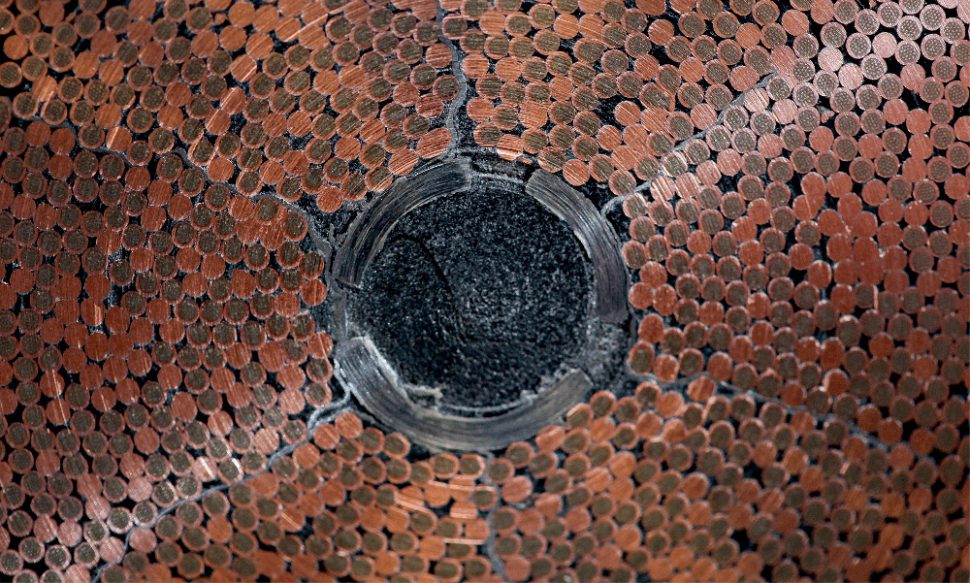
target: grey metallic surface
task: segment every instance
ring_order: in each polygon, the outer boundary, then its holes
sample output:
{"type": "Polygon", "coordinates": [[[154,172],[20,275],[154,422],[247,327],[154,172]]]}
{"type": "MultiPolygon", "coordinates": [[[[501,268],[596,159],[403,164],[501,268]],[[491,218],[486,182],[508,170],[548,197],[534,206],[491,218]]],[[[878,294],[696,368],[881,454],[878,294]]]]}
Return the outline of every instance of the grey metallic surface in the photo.
{"type": "Polygon", "coordinates": [[[595,207],[583,194],[567,185],[560,179],[545,171],[538,170],[529,178],[525,189],[526,193],[535,198],[570,226],[584,248],[591,261],[596,292],[596,314],[599,319],[611,323],[620,323],[627,318],[626,296],[627,274],[619,252],[620,243],[616,234],[606,223],[595,207]]]}
{"type": "MultiPolygon", "coordinates": [[[[331,302],[335,308],[330,317],[335,321],[335,376],[345,390],[353,394],[376,419],[405,434],[418,443],[435,449],[488,450],[503,447],[514,441],[527,438],[583,400],[593,386],[608,386],[622,367],[622,355],[628,340],[628,315],[625,291],[628,285],[628,273],[622,263],[618,235],[590,200],[555,176],[541,170],[525,173],[489,159],[461,159],[429,166],[394,184],[387,194],[365,210],[352,223],[339,244],[332,266],[331,302]],[[448,195],[474,189],[491,187],[531,197],[571,229],[589,265],[591,293],[581,346],[552,372],[544,374],[538,387],[522,387],[521,396],[504,406],[483,408],[439,406],[441,388],[408,383],[368,332],[354,321],[349,307],[365,282],[365,273],[383,249],[396,225],[408,212],[448,195]]],[[[407,342],[407,330],[402,330],[402,342],[407,342]]]]}
{"type": "Polygon", "coordinates": [[[380,353],[370,338],[365,336],[352,339],[340,344],[335,353],[336,366],[335,373],[376,419],[392,422],[394,427],[418,443],[434,448],[464,450],[485,450],[501,447],[515,441],[527,438],[550,419],[556,419],[583,398],[592,385],[590,380],[582,371],[570,370],[552,386],[527,404],[495,417],[483,418],[469,418],[442,414],[436,411],[415,405],[406,395],[405,389],[397,375],[380,353]]]}
{"type": "Polygon", "coordinates": [[[467,186],[469,168],[461,160],[431,166],[408,177],[398,180],[378,203],[368,208],[351,226],[345,241],[336,254],[334,272],[337,279],[347,285],[357,288],[368,265],[381,250],[388,235],[398,221],[408,212],[450,192],[461,190],[467,186]]]}

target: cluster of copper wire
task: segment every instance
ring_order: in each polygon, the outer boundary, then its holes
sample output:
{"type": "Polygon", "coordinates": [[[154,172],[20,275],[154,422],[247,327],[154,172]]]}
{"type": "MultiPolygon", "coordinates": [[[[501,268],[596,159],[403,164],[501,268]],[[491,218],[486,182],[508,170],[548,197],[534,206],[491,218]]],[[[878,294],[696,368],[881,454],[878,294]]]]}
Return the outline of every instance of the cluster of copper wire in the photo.
{"type": "Polygon", "coordinates": [[[106,9],[105,0],[86,0],[75,14],[65,15],[61,4],[19,2],[17,17],[4,8],[4,52],[9,60],[0,66],[0,87],[16,88],[27,82],[35,86],[13,99],[13,114],[20,119],[39,117],[52,126],[68,123],[78,128],[81,146],[137,154],[130,149],[148,147],[154,155],[178,150],[216,181],[229,183],[244,195],[272,192],[288,202],[309,195],[327,212],[389,185],[394,176],[408,173],[421,158],[437,157],[448,147],[452,135],[440,122],[446,103],[457,94],[457,82],[449,73],[452,52],[437,37],[433,2],[410,2],[398,9],[378,3],[349,3],[345,1],[260,3],[219,1],[201,4],[175,0],[139,0],[106,9]]]}
{"type": "Polygon", "coordinates": [[[475,550],[490,536],[484,512],[497,502],[493,488],[477,483],[486,465],[481,455],[440,453],[420,462],[408,462],[410,442],[400,434],[387,434],[375,427],[366,427],[358,415],[346,411],[315,427],[311,437],[296,445],[292,452],[274,459],[268,471],[176,506],[174,512],[136,530],[121,567],[110,573],[153,581],[180,578],[222,581],[259,579],[340,580],[368,581],[428,574],[441,581],[488,580],[492,576],[490,563],[475,550]]]}
{"type": "MultiPolygon", "coordinates": [[[[788,10],[779,19],[792,37],[787,53],[772,57],[773,71],[727,106],[706,131],[679,141],[654,178],[623,204],[631,223],[623,258],[640,276],[630,291],[630,304],[644,313],[628,360],[633,369],[667,381],[699,375],[766,398],[809,419],[858,428],[866,438],[889,449],[889,456],[845,442],[823,441],[825,455],[855,456],[872,474],[812,477],[825,505],[809,506],[803,493],[799,509],[784,497],[787,524],[805,528],[808,510],[841,531],[842,545],[809,555],[798,533],[794,555],[756,563],[768,579],[789,579],[797,574],[867,580],[885,577],[948,580],[967,578],[968,447],[966,390],[970,366],[970,197],[970,128],[966,117],[970,48],[966,30],[970,15],[955,3],[887,2],[865,9],[853,2],[811,2],[809,15],[788,10]],[[826,490],[861,489],[841,512],[826,490]],[[944,533],[953,527],[960,535],[955,541],[944,533]]],[[[807,486],[786,467],[780,489],[807,486]]],[[[783,463],[788,453],[778,448],[769,461],[783,463]]],[[[752,441],[752,454],[769,445],[752,441]]],[[[733,430],[740,435],[745,424],[738,418],[733,430]]],[[[762,546],[749,532],[742,539],[762,546]]]]}
{"type": "Polygon", "coordinates": [[[0,575],[17,581],[302,578],[444,580],[631,580],[642,573],[659,580],[970,579],[968,387],[970,360],[970,158],[968,9],[959,0],[880,2],[797,0],[784,8],[769,0],[479,1],[167,2],[82,0],[68,13],[62,3],[0,0],[0,387],[0,575]],[[627,359],[632,373],[652,377],[629,394],[596,393],[559,423],[498,453],[428,453],[344,409],[331,411],[331,340],[309,313],[327,296],[305,202],[327,213],[386,186],[457,142],[451,131],[466,122],[475,145],[557,172],[575,187],[621,195],[630,225],[622,255],[635,275],[628,297],[638,319],[638,338],[627,359]]]}
{"type": "MultiPolygon", "coordinates": [[[[579,186],[591,181],[608,184],[614,195],[629,195],[640,182],[653,180],[663,171],[682,173],[687,162],[679,151],[688,137],[709,130],[736,96],[753,87],[780,62],[791,61],[790,38],[808,32],[809,18],[799,10],[789,10],[784,19],[774,2],[732,2],[730,7],[719,1],[683,2],[643,1],[628,5],[618,0],[540,2],[526,9],[519,0],[490,3],[471,1],[453,4],[456,13],[445,20],[444,33],[457,40],[465,54],[463,69],[476,89],[465,110],[475,125],[475,142],[483,147],[496,148],[504,157],[532,159],[545,169],[562,173],[569,183],[579,186]]],[[[705,155],[695,148],[686,154],[696,165],[705,155]]],[[[813,3],[802,2],[798,8],[805,9],[813,3]]]]}
{"type": "Polygon", "coordinates": [[[970,261],[968,176],[970,124],[953,113],[967,104],[966,69],[970,54],[965,25],[937,4],[885,3],[876,12],[840,1],[816,36],[812,31],[793,39],[793,61],[724,110],[723,118],[705,133],[684,143],[683,154],[701,149],[704,162],[656,177],[646,198],[635,194],[624,202],[632,223],[623,256],[641,279],[630,290],[631,305],[646,311],[630,361],[634,369],[668,380],[704,372],[744,390],[751,389],[821,415],[836,413],[891,444],[903,439],[905,423],[917,423],[905,436],[927,454],[933,430],[955,431],[965,399],[970,351],[967,303],[970,261]],[[922,35],[922,46],[909,39],[923,22],[942,33],[922,35]],[[916,99],[919,107],[910,108],[902,98],[916,99]]]}
{"type": "MultiPolygon", "coordinates": [[[[439,155],[451,140],[447,129],[432,126],[457,88],[440,70],[451,66],[450,50],[435,35],[433,3],[401,7],[283,4],[138,2],[108,8],[103,0],[85,1],[69,14],[61,4],[23,0],[1,6],[0,123],[0,257],[6,270],[0,288],[0,370],[3,443],[0,452],[0,574],[19,581],[138,577],[155,561],[186,577],[199,577],[219,561],[196,554],[200,506],[213,515],[227,487],[276,470],[279,451],[307,441],[309,414],[330,403],[330,336],[318,330],[308,310],[324,301],[323,260],[309,245],[306,214],[284,204],[308,194],[324,211],[388,185],[393,175],[408,172],[419,159],[439,155]],[[180,537],[188,545],[184,557],[168,543],[180,537]]],[[[232,572],[241,577],[252,567],[241,561],[232,572]]]]}
{"type": "Polygon", "coordinates": [[[0,290],[0,374],[4,437],[2,463],[4,533],[0,570],[6,578],[21,575],[27,565],[39,565],[41,575],[86,578],[96,565],[121,561],[126,533],[215,483],[231,483],[264,470],[271,453],[306,436],[305,413],[330,402],[330,336],[318,331],[306,308],[321,303],[326,290],[320,280],[323,258],[300,248],[308,228],[305,217],[272,199],[248,200],[209,180],[174,153],[152,159],[151,168],[130,163],[117,153],[80,148],[76,131],[35,121],[4,131],[0,223],[0,258],[6,271],[0,290]]]}
{"type": "Polygon", "coordinates": [[[664,388],[653,382],[642,383],[631,396],[620,398],[602,391],[568,413],[565,425],[547,427],[531,442],[513,444],[488,467],[487,475],[500,489],[503,503],[492,516],[496,549],[509,580],[633,580],[642,572],[659,581],[840,580],[964,580],[970,573],[967,555],[970,533],[966,518],[968,491],[966,476],[970,439],[940,435],[941,459],[921,454],[909,443],[885,445],[856,430],[845,418],[819,416],[810,411],[716,385],[708,376],[664,388]]]}

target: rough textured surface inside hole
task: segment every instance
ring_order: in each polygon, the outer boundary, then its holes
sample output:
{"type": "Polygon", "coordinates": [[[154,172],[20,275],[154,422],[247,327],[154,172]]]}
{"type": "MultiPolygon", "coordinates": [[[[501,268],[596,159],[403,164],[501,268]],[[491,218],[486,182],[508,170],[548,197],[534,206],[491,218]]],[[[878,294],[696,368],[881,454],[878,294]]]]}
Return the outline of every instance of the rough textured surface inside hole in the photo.
{"type": "Polygon", "coordinates": [[[453,407],[495,407],[515,403],[523,391],[537,388],[543,375],[553,374],[562,362],[579,351],[583,339],[591,291],[591,276],[583,250],[568,227],[529,196],[484,190],[448,195],[407,214],[392,231],[381,254],[371,263],[351,308],[351,318],[371,337],[405,382],[442,389],[442,405],[453,407]]]}

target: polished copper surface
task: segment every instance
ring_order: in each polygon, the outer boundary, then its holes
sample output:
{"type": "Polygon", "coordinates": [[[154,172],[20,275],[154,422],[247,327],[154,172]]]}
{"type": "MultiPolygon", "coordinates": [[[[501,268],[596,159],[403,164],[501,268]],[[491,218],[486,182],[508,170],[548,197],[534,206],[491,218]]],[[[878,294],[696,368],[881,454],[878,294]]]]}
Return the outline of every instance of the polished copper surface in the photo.
{"type": "Polygon", "coordinates": [[[741,580],[970,580],[970,407],[970,169],[970,7],[963,1],[697,0],[521,0],[200,2],[0,0],[0,433],[0,573],[6,580],[51,581],[208,579],[405,580],[741,580]],[[315,216],[348,210],[429,161],[482,149],[557,174],[593,198],[606,193],[626,217],[622,257],[633,277],[627,296],[637,322],[626,365],[636,382],[616,393],[600,389],[534,438],[495,452],[428,452],[362,414],[331,383],[333,342],[310,313],[327,299],[323,257],[314,247],[315,216]]]}

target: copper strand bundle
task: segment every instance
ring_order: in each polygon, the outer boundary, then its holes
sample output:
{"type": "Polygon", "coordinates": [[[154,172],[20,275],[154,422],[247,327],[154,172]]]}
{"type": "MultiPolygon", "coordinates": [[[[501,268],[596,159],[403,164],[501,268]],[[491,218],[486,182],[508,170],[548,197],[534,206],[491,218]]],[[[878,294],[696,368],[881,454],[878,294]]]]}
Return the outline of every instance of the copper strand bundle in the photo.
{"type": "Polygon", "coordinates": [[[409,580],[718,580],[970,581],[968,385],[970,381],[970,7],[964,1],[748,0],[430,0],[207,1],[0,0],[0,527],[0,576],[20,582],[194,579],[409,580]],[[477,149],[556,173],[582,192],[614,199],[628,221],[622,258],[633,276],[628,296],[638,332],[626,362],[635,381],[622,395],[598,390],[556,424],[499,452],[428,452],[355,410],[331,383],[333,341],[312,313],[326,301],[325,256],[314,237],[316,216],[355,209],[425,163],[477,149]]]}

